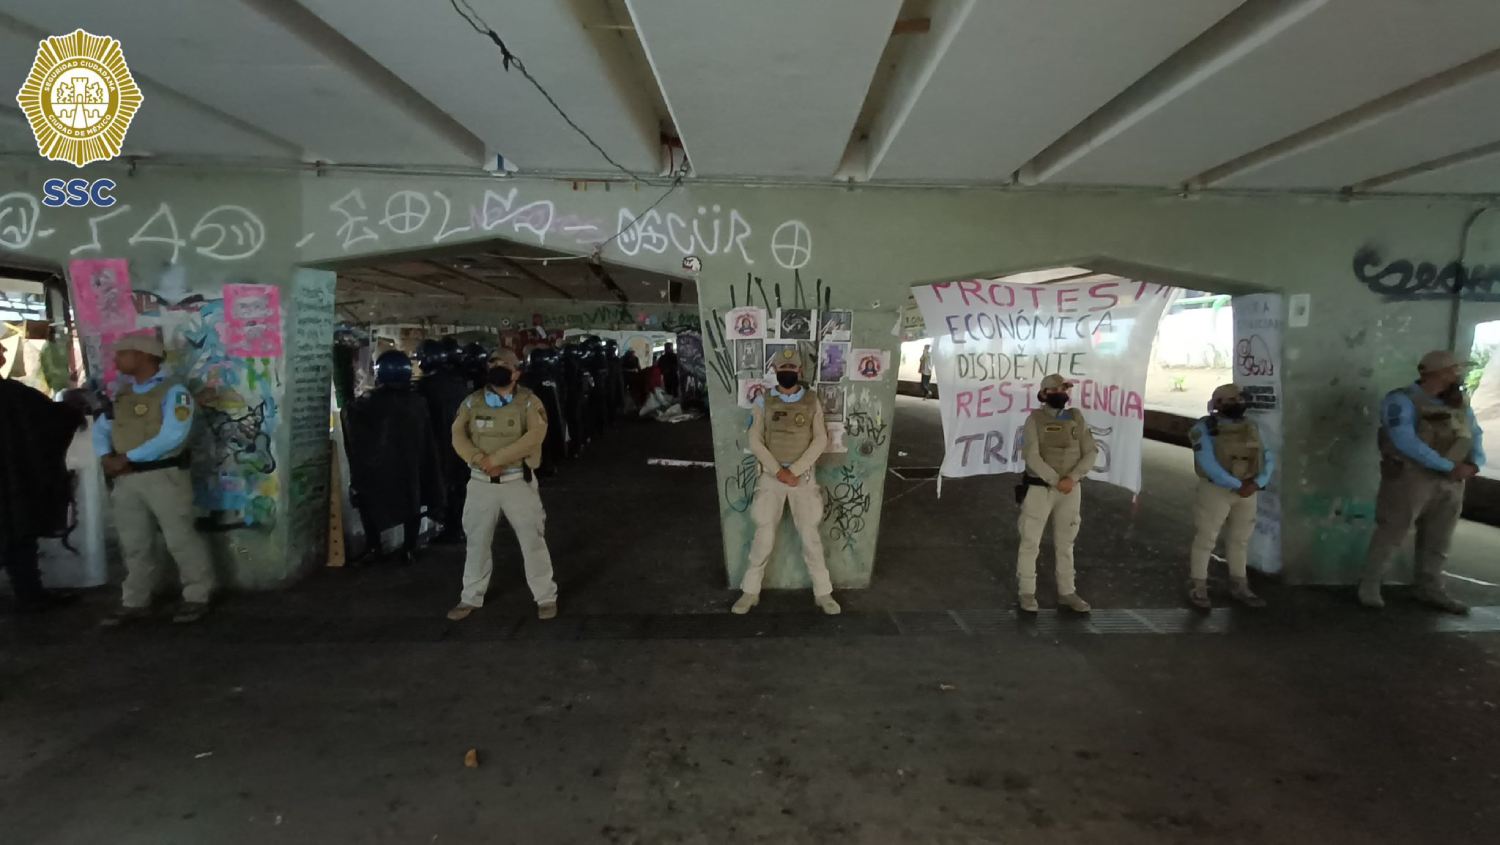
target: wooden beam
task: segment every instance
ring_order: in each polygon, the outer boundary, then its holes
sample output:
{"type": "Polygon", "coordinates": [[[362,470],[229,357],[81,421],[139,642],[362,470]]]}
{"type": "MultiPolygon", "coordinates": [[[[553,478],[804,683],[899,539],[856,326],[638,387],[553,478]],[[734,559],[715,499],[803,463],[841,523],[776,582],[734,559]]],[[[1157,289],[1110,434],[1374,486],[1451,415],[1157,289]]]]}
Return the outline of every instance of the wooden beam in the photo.
{"type": "Polygon", "coordinates": [[[515,260],[493,253],[485,253],[486,256],[496,259],[528,279],[552,291],[569,300],[576,300],[575,296],[515,260]]]}
{"type": "Polygon", "coordinates": [[[497,284],[457,267],[446,266],[434,261],[427,260],[423,263],[474,283],[486,288],[493,290],[519,300],[521,296],[497,284]]]}
{"type": "Polygon", "coordinates": [[[369,267],[369,271],[421,286],[428,287],[450,296],[463,297],[461,293],[449,290],[440,285],[411,276],[377,267],[369,267]]]}
{"type": "Polygon", "coordinates": [[[343,274],[337,278],[348,282],[378,289],[404,296],[415,296],[409,291],[394,287],[353,275],[343,274]]]}
{"type": "Polygon", "coordinates": [[[590,270],[595,276],[606,288],[615,293],[620,302],[625,303],[629,303],[629,298],[601,264],[591,261],[586,263],[590,270]]]}
{"type": "Polygon", "coordinates": [[[915,34],[929,33],[931,26],[931,18],[923,17],[898,20],[893,27],[892,35],[915,34]]]}

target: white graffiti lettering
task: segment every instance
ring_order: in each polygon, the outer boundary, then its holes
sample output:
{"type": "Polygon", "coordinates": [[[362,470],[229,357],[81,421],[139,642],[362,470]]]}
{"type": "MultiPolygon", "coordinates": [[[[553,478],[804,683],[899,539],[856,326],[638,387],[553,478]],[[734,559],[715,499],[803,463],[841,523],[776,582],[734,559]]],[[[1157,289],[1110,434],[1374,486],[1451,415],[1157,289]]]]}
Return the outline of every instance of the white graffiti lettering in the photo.
{"type": "Polygon", "coordinates": [[[390,195],[385,204],[385,216],[381,221],[393,234],[404,235],[417,231],[427,223],[431,210],[431,203],[424,194],[416,191],[402,190],[390,195]]]}
{"type": "Polygon", "coordinates": [[[754,264],[745,247],[744,242],[752,233],[750,225],[737,210],[731,209],[730,214],[729,239],[725,246],[725,254],[729,251],[731,247],[738,248],[743,259],[746,264],[754,264]]]}
{"type": "Polygon", "coordinates": [[[131,209],[131,205],[123,204],[108,212],[91,218],[88,222],[92,238],[90,242],[75,247],[70,250],[70,255],[77,255],[83,252],[99,252],[103,250],[100,238],[99,224],[110,219],[128,213],[131,209]]]}
{"type": "Polygon", "coordinates": [[[774,230],[771,241],[771,252],[778,265],[785,269],[794,270],[799,269],[807,265],[811,259],[812,243],[811,233],[806,224],[799,220],[789,220],[784,222],[774,230]]]}
{"type": "Polygon", "coordinates": [[[351,203],[357,206],[358,211],[365,211],[367,207],[360,190],[356,188],[330,205],[330,210],[339,213],[344,217],[344,221],[337,230],[337,236],[342,239],[341,248],[346,251],[358,244],[367,241],[379,241],[379,234],[363,224],[369,219],[367,215],[355,215],[347,205],[351,203]],[[356,235],[356,229],[360,230],[356,235]]]}
{"type": "Polygon", "coordinates": [[[530,231],[538,237],[538,243],[542,244],[555,219],[555,204],[549,200],[534,201],[518,208],[512,209],[518,191],[513,187],[505,197],[486,189],[478,222],[484,231],[491,231],[507,223],[511,224],[512,231],[518,233],[523,230],[530,231]]]}
{"type": "Polygon", "coordinates": [[[296,248],[300,249],[316,237],[316,233],[307,233],[296,243],[296,248]]]}
{"type": "Polygon", "coordinates": [[[657,228],[661,221],[661,215],[655,210],[648,211],[639,218],[628,208],[621,208],[618,215],[617,224],[622,233],[617,241],[625,254],[631,256],[637,255],[643,248],[655,254],[663,254],[670,244],[669,238],[657,228]]]}
{"type": "Polygon", "coordinates": [[[188,245],[186,240],[181,239],[173,211],[166,203],[162,203],[157,210],[126,242],[132,247],[142,243],[160,243],[172,246],[171,263],[177,263],[181,247],[188,245]],[[159,219],[164,220],[166,234],[146,234],[159,219]]]}
{"type": "Polygon", "coordinates": [[[39,203],[35,197],[25,192],[13,192],[0,196],[0,248],[20,250],[29,246],[36,235],[40,209],[39,203]]]}
{"type": "Polygon", "coordinates": [[[217,236],[213,243],[194,247],[197,253],[206,257],[222,261],[234,261],[246,259],[258,253],[266,241],[266,229],[262,221],[249,209],[236,205],[221,205],[207,212],[198,222],[190,234],[190,240],[196,244],[201,233],[216,230],[217,236]],[[219,250],[232,236],[237,251],[229,252],[219,250]]]}
{"type": "Polygon", "coordinates": [[[442,191],[433,191],[433,195],[442,201],[444,209],[442,221],[438,228],[438,232],[433,239],[433,243],[441,243],[446,238],[472,230],[473,225],[449,229],[448,226],[452,216],[452,202],[442,191]]]}
{"type": "Polygon", "coordinates": [[[687,223],[681,216],[674,212],[669,212],[665,219],[665,226],[673,246],[676,250],[685,254],[693,254],[695,246],[693,237],[687,223]],[[688,231],[686,244],[679,240],[677,230],[679,226],[688,231]]]}
{"type": "MultiPolygon", "coordinates": [[[[720,229],[719,221],[716,216],[713,221],[714,240],[711,246],[703,236],[699,226],[699,219],[694,219],[692,223],[693,232],[701,251],[711,255],[718,252],[720,229]]],[[[707,213],[707,208],[700,206],[697,210],[700,216],[707,213]]],[[[715,213],[719,212],[719,206],[714,206],[715,213]]]]}

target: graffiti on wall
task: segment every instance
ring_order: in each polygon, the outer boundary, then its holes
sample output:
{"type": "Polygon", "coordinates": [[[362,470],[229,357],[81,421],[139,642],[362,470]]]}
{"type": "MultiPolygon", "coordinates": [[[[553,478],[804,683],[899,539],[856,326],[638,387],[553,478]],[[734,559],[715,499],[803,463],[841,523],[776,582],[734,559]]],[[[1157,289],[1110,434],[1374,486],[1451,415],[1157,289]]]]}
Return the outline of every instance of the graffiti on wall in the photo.
{"type": "Polygon", "coordinates": [[[1355,252],[1352,263],[1353,272],[1359,283],[1390,301],[1452,300],[1456,294],[1463,300],[1482,302],[1500,302],[1500,266],[1466,265],[1457,259],[1441,265],[1432,262],[1397,259],[1386,262],[1376,249],[1367,247],[1355,252]]]}
{"type": "MultiPolygon", "coordinates": [[[[683,258],[726,257],[750,266],[766,260],[783,269],[798,270],[812,260],[813,238],[807,223],[793,219],[764,224],[754,222],[737,209],[714,204],[680,212],[651,209],[642,214],[622,204],[612,219],[566,212],[556,200],[527,198],[519,186],[506,190],[487,189],[467,202],[442,190],[401,189],[367,197],[364,188],[354,188],[333,200],[293,245],[297,250],[312,244],[344,252],[379,249],[393,241],[438,245],[459,237],[501,236],[540,246],[591,251],[598,245],[614,242],[626,256],[669,254],[683,258]]],[[[122,202],[87,219],[88,239],[65,248],[70,256],[102,255],[108,247],[160,245],[173,265],[189,254],[216,261],[233,262],[255,258],[272,239],[261,214],[239,204],[221,204],[199,214],[181,212],[167,202],[141,208],[122,202]]],[[[0,195],[0,249],[23,251],[58,235],[55,228],[42,226],[43,209],[37,196],[23,190],[0,195]]]]}
{"type": "MultiPolygon", "coordinates": [[[[729,509],[735,512],[742,513],[748,511],[756,491],[761,470],[757,458],[752,454],[746,453],[742,458],[735,470],[724,482],[724,499],[729,509]]],[[[744,446],[736,442],[736,448],[743,451],[744,446]]]]}
{"type": "Polygon", "coordinates": [[[219,527],[255,526],[268,528],[276,523],[279,486],[273,441],[281,422],[282,367],[280,358],[236,357],[225,337],[225,300],[196,297],[175,305],[161,304],[140,314],[140,324],[160,326],[168,352],[167,366],[188,384],[201,409],[201,421],[193,434],[193,473],[195,506],[208,512],[212,522],[219,527]]]}
{"type": "Polygon", "coordinates": [[[873,507],[873,497],[865,491],[864,480],[857,468],[853,464],[837,467],[835,482],[825,488],[824,522],[833,540],[842,544],[846,551],[853,551],[857,536],[866,528],[865,517],[873,507]]]}
{"type": "MultiPolygon", "coordinates": [[[[207,512],[215,525],[268,527],[276,523],[278,495],[277,466],[273,443],[280,422],[281,362],[278,356],[248,357],[244,346],[236,347],[230,334],[234,322],[226,312],[226,299],[187,293],[181,266],[169,269],[152,291],[130,283],[128,262],[118,259],[95,260],[77,259],[68,267],[75,299],[98,306],[77,308],[78,330],[102,383],[114,393],[119,389],[111,362],[110,347],[121,326],[159,331],[166,350],[165,368],[186,384],[196,399],[201,413],[190,438],[195,507],[207,512]]],[[[274,326],[260,318],[258,339],[280,346],[279,313],[274,326]]]]}

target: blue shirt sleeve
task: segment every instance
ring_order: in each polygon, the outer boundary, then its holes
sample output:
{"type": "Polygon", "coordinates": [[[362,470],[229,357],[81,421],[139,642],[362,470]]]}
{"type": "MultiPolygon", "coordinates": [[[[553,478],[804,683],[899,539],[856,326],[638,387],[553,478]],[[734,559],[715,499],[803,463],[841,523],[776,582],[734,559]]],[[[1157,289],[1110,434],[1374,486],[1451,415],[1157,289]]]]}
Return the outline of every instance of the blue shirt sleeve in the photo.
{"type": "Polygon", "coordinates": [[[159,432],[146,442],[126,453],[126,458],[133,462],[147,462],[159,460],[169,453],[179,448],[187,439],[191,431],[195,410],[191,396],[185,386],[177,385],[168,390],[161,405],[163,422],[159,432]],[[177,411],[186,408],[185,419],[179,417],[177,411]]]}
{"type": "Polygon", "coordinates": [[[112,440],[112,419],[101,415],[95,422],[92,432],[92,442],[96,455],[101,458],[108,455],[113,451],[112,440]]]}
{"type": "Polygon", "coordinates": [[[1468,412],[1473,444],[1472,458],[1473,462],[1478,468],[1483,469],[1487,460],[1483,445],[1483,431],[1479,424],[1471,407],[1468,412]]]}
{"type": "Polygon", "coordinates": [[[1194,451],[1195,464],[1204,471],[1212,482],[1219,486],[1238,491],[1242,485],[1241,481],[1233,476],[1220,465],[1215,454],[1215,439],[1209,432],[1204,422],[1200,420],[1190,429],[1190,438],[1194,451]]]}
{"type": "Polygon", "coordinates": [[[1381,406],[1382,424],[1396,449],[1405,456],[1432,470],[1443,473],[1453,471],[1454,463],[1445,458],[1419,439],[1415,429],[1416,408],[1411,398],[1400,391],[1387,395],[1381,406]]]}

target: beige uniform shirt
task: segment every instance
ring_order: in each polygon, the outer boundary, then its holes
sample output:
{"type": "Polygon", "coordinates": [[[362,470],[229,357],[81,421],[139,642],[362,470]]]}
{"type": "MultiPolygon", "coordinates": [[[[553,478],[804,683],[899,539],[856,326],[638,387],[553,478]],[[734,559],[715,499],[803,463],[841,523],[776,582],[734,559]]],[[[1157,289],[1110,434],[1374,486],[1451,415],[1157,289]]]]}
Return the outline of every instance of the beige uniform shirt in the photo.
{"type": "MultiPolygon", "coordinates": [[[[780,462],[774,457],[765,443],[765,405],[781,401],[774,390],[766,393],[763,402],[757,403],[752,409],[752,422],[749,434],[750,448],[765,472],[774,476],[783,469],[780,462]]],[[[819,404],[813,414],[812,427],[813,439],[806,451],[786,470],[799,477],[810,471],[829,444],[825,416],[819,404]]]]}

